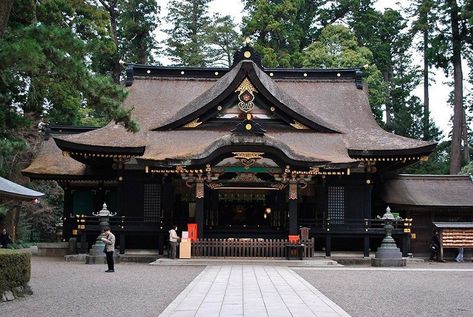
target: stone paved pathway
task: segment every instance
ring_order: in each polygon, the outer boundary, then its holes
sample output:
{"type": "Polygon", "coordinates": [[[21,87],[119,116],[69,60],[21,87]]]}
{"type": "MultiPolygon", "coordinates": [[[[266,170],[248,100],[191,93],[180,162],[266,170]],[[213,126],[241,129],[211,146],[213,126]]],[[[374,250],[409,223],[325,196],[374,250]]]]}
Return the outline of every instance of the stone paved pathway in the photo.
{"type": "Polygon", "coordinates": [[[296,316],[300,317],[307,316],[321,316],[326,317],[349,316],[346,312],[289,268],[285,267],[233,265],[235,266],[209,266],[198,276],[188,286],[163,312],[160,316],[203,316],[207,317],[216,316],[277,316],[296,316]]]}

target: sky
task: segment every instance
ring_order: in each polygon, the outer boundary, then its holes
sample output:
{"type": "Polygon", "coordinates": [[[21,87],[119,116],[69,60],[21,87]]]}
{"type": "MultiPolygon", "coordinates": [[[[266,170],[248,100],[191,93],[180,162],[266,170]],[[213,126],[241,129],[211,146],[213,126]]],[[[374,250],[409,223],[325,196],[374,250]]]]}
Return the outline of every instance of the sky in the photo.
{"type": "MultiPolygon", "coordinates": [[[[452,109],[447,102],[448,96],[451,89],[444,83],[448,81],[442,70],[432,69],[431,85],[429,91],[431,115],[432,119],[441,130],[445,139],[451,128],[450,118],[452,115],[452,109]]],[[[210,3],[209,8],[211,14],[216,13],[223,15],[228,15],[232,16],[237,24],[241,23],[243,12],[243,5],[241,0],[215,0],[210,3]]],[[[406,0],[394,1],[396,0],[378,0],[375,5],[376,9],[382,11],[387,8],[399,9],[402,6],[407,6],[410,1],[406,0]]],[[[161,7],[161,22],[165,25],[164,16],[167,14],[166,5],[168,1],[164,0],[156,0],[161,7]]],[[[423,100],[423,88],[421,84],[413,93],[423,100]]],[[[156,34],[157,39],[161,41],[167,36],[159,30],[156,34]]],[[[421,57],[417,54],[414,60],[420,66],[422,63],[421,57]]],[[[169,64],[169,60],[161,57],[160,62],[164,65],[169,64]]],[[[464,77],[468,72],[465,68],[464,70],[464,77]]]]}

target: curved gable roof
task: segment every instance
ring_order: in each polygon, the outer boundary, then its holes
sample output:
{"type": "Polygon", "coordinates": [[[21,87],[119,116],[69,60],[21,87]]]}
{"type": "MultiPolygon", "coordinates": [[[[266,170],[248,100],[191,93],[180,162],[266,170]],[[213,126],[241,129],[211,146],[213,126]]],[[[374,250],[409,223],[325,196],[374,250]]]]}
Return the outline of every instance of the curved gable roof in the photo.
{"type": "Polygon", "coordinates": [[[324,132],[339,132],[335,127],[320,117],[315,113],[308,110],[294,98],[283,90],[263,71],[252,61],[246,60],[240,62],[216,82],[215,85],[197,97],[180,110],[176,112],[174,116],[170,118],[161,125],[154,128],[157,130],[172,130],[192,121],[208,111],[233,93],[247,76],[257,90],[277,108],[284,113],[305,125],[317,131],[324,132]]]}

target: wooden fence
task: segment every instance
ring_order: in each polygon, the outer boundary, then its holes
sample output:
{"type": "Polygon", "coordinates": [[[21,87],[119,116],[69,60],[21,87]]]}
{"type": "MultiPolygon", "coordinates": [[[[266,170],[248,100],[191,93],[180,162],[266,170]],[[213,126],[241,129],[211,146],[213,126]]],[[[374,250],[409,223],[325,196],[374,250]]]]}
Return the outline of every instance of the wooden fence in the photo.
{"type": "MultiPolygon", "coordinates": [[[[191,248],[191,253],[193,257],[269,257],[273,258],[286,257],[286,245],[290,244],[288,239],[204,239],[206,238],[192,241],[191,248]]],[[[306,241],[301,241],[304,247],[304,257],[314,257],[314,237],[306,241]]]]}

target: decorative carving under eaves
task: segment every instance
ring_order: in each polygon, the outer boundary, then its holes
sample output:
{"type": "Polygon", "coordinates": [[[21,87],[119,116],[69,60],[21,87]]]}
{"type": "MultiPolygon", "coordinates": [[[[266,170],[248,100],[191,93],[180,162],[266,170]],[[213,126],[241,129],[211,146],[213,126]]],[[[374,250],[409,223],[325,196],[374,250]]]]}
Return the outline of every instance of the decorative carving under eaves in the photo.
{"type": "Polygon", "coordinates": [[[196,197],[198,199],[204,198],[204,181],[202,180],[200,180],[195,183],[196,187],[196,193],[195,191],[196,197]]]}
{"type": "Polygon", "coordinates": [[[289,183],[289,199],[292,200],[297,200],[298,196],[297,197],[297,192],[298,186],[297,181],[295,181],[291,180],[289,183]]]}
{"type": "Polygon", "coordinates": [[[222,187],[222,184],[221,183],[213,182],[208,182],[210,183],[206,183],[206,184],[209,188],[214,189],[222,187]]]}
{"type": "Polygon", "coordinates": [[[286,183],[274,183],[276,184],[271,184],[271,187],[278,189],[276,190],[280,190],[284,189],[287,185],[286,183]]]}
{"type": "Polygon", "coordinates": [[[304,125],[299,122],[294,120],[294,122],[290,124],[290,125],[296,129],[303,130],[305,130],[310,129],[308,127],[304,125]]]}
{"type": "Polygon", "coordinates": [[[251,166],[255,164],[256,161],[262,159],[262,154],[263,156],[264,152],[232,152],[234,156],[234,158],[240,161],[246,170],[247,169],[251,167],[251,166]]]}
{"type": "Polygon", "coordinates": [[[183,126],[185,128],[193,128],[197,127],[203,123],[199,121],[199,118],[196,119],[188,123],[183,126]]]}
{"type": "Polygon", "coordinates": [[[238,175],[230,180],[230,182],[237,182],[256,183],[261,183],[265,181],[258,177],[253,173],[239,173],[238,175]]]}

